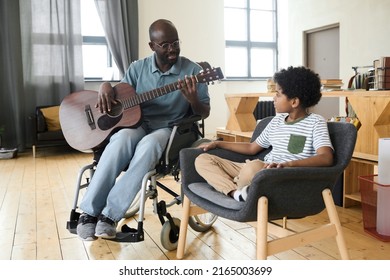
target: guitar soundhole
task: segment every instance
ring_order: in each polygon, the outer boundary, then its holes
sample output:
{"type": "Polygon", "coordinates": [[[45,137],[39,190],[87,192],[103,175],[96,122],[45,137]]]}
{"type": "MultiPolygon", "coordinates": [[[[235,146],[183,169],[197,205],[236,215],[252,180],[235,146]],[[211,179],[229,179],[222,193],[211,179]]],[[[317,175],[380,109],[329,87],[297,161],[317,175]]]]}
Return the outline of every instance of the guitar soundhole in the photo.
{"type": "Polygon", "coordinates": [[[121,100],[116,100],[117,102],[117,104],[112,104],[111,111],[106,114],[110,117],[111,117],[115,118],[122,114],[123,110],[123,107],[121,102],[119,101],[121,100]]]}
{"type": "Polygon", "coordinates": [[[97,122],[100,129],[104,131],[112,128],[119,123],[122,118],[122,114],[123,110],[122,103],[118,100],[117,99],[118,103],[116,104],[112,104],[111,111],[108,113],[100,117],[97,122]]]}
{"type": "Polygon", "coordinates": [[[122,118],[122,115],[120,115],[116,117],[110,117],[106,114],[107,115],[103,115],[98,119],[97,123],[99,128],[103,131],[105,131],[111,129],[116,125],[119,123],[122,118]]]}

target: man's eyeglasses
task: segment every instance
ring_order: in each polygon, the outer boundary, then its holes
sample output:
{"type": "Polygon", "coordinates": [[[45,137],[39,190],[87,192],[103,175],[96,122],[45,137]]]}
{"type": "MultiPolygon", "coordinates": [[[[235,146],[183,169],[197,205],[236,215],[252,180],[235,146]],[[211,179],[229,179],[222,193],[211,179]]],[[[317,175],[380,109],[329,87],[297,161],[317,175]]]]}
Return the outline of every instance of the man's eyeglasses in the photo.
{"type": "Polygon", "coordinates": [[[152,42],[156,45],[164,50],[168,50],[170,46],[172,49],[176,49],[180,48],[180,40],[176,40],[178,41],[175,41],[171,43],[164,43],[161,45],[155,42],[152,42]]]}

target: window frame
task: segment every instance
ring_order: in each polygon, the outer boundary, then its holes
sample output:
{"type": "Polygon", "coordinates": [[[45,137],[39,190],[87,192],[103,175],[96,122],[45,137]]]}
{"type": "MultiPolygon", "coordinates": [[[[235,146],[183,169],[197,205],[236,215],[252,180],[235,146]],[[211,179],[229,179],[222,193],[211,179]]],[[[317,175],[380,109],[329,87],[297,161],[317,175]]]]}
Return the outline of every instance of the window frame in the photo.
{"type": "MultiPolygon", "coordinates": [[[[86,13],[81,12],[82,36],[82,41],[83,57],[84,55],[84,46],[92,46],[105,47],[106,51],[106,59],[105,64],[106,62],[106,68],[113,68],[115,72],[118,70],[117,66],[115,62],[112,54],[110,50],[106,36],[104,34],[104,30],[102,24],[101,27],[102,29],[99,28],[99,32],[94,32],[85,34],[83,31],[83,16],[86,13]]],[[[86,76],[85,70],[85,66],[83,63],[83,71],[84,81],[102,81],[105,79],[104,74],[106,73],[101,73],[102,76],[86,76]]],[[[96,15],[99,17],[94,16],[95,24],[97,19],[101,25],[101,23],[96,6],[93,0],[88,1],[88,5],[92,5],[90,6],[85,6],[84,8],[92,8],[92,6],[96,9],[96,15]]],[[[84,12],[81,2],[80,4],[80,9],[84,12]]],[[[113,82],[118,78],[115,76],[113,82]]],[[[90,23],[90,19],[86,22],[90,23]]],[[[91,29],[86,28],[89,30],[91,29]]]]}
{"type": "MultiPolygon", "coordinates": [[[[93,45],[98,46],[106,46],[107,52],[106,54],[107,58],[107,67],[113,67],[113,58],[111,53],[106,39],[105,36],[82,36],[83,41],[82,46],[86,45],[93,46],[93,45]]],[[[84,76],[84,80],[87,81],[102,81],[104,77],[88,77],[84,76]]]]}
{"type": "MultiPolygon", "coordinates": [[[[273,28],[274,32],[275,40],[274,42],[259,42],[251,41],[250,38],[251,29],[252,27],[250,23],[251,21],[251,13],[250,0],[246,0],[247,4],[246,8],[236,8],[239,9],[246,9],[247,29],[247,40],[243,41],[231,40],[225,40],[225,49],[231,47],[236,47],[245,48],[247,56],[248,61],[247,66],[247,76],[228,76],[224,78],[227,80],[266,80],[272,77],[269,76],[255,77],[252,76],[251,71],[252,64],[251,57],[251,52],[252,48],[265,48],[274,50],[275,56],[274,54],[273,73],[278,69],[278,52],[279,54],[278,45],[278,27],[277,0],[272,0],[274,9],[272,10],[274,13],[274,17],[273,28]]],[[[257,8],[253,10],[258,10],[257,8]]],[[[230,9],[233,7],[229,7],[230,9]]],[[[226,6],[223,7],[226,8],[226,6]]]]}

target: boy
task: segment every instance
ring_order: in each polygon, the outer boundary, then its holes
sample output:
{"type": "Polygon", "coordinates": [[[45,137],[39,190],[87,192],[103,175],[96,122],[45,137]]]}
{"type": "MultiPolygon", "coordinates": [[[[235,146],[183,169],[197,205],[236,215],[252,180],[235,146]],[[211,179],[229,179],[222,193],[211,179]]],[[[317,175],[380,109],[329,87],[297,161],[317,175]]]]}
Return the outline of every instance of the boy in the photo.
{"type": "Polygon", "coordinates": [[[276,85],[276,94],[273,99],[275,108],[277,114],[253,143],[215,141],[199,146],[205,151],[217,148],[224,149],[247,155],[254,155],[272,146],[272,151],[264,157],[264,161],[255,160],[244,163],[234,162],[206,153],[199,155],[195,161],[195,167],[198,173],[212,186],[217,190],[239,201],[245,201],[247,196],[251,178],[261,169],[266,168],[300,167],[311,166],[331,166],[333,162],[333,149],[330,139],[325,119],[321,116],[308,112],[308,108],[317,104],[321,98],[321,84],[319,76],[311,70],[303,67],[295,67],[291,66],[276,73],[273,78],[276,85]]]}

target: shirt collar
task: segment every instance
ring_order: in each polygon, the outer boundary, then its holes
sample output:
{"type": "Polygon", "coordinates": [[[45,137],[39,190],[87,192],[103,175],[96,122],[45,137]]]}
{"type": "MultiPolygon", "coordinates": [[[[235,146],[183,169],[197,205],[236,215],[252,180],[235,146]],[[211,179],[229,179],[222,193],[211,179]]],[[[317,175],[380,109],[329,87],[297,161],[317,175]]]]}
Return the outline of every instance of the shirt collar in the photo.
{"type": "MultiPolygon", "coordinates": [[[[179,75],[181,71],[181,67],[182,61],[181,56],[179,56],[177,61],[166,73],[167,75],[172,74],[179,75]]],[[[155,73],[156,71],[161,72],[159,68],[157,67],[156,58],[156,54],[154,53],[152,57],[152,73],[155,73]]]]}

